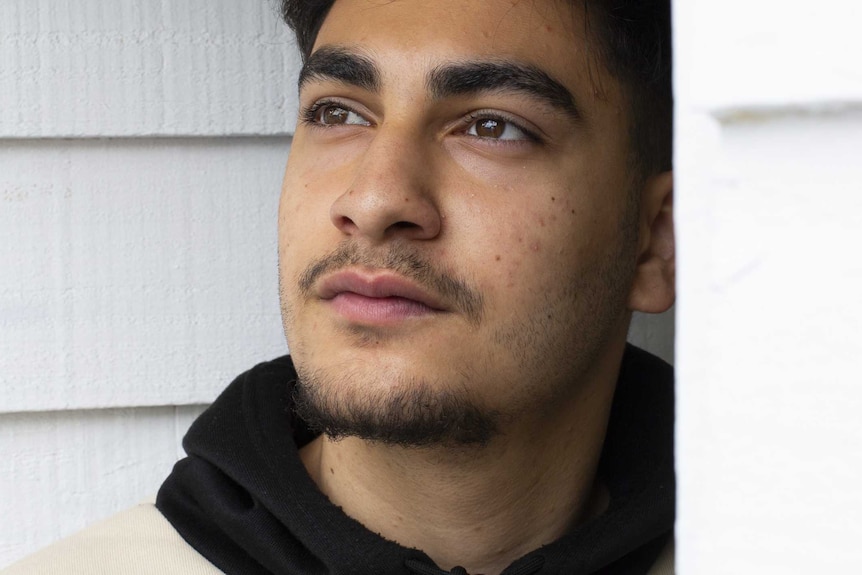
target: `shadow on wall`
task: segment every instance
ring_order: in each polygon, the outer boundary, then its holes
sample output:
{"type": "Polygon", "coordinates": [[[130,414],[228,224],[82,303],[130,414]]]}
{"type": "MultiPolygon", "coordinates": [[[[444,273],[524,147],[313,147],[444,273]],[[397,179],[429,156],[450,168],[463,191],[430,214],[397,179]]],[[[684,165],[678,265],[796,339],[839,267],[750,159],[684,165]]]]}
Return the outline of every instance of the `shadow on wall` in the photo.
{"type": "Polygon", "coordinates": [[[629,342],[650,352],[662,358],[670,364],[674,364],[675,316],[675,306],[661,314],[652,314],[634,313],[628,335],[629,342]]]}

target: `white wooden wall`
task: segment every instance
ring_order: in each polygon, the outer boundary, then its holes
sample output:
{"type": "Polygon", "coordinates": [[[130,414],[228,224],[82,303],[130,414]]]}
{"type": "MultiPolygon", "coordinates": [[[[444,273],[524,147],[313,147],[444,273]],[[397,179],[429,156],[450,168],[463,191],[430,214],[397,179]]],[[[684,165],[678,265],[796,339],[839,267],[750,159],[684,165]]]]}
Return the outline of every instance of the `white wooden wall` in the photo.
{"type": "MultiPolygon", "coordinates": [[[[178,442],[193,419],[233,377],[257,362],[285,353],[277,302],[276,251],[276,207],[295,114],[295,78],[298,60],[287,30],[278,20],[275,0],[0,0],[0,567],[91,522],[153,495],[181,452],[178,442]]],[[[630,338],[669,359],[673,357],[673,313],[657,319],[637,318],[630,338]]]]}
{"type": "Polygon", "coordinates": [[[0,567],[95,520],[153,495],[181,452],[178,442],[193,419],[234,376],[257,362],[285,353],[278,312],[276,278],[276,206],[296,107],[294,80],[297,58],[273,0],[1,0],[0,5],[0,511],[0,567]]]}
{"type": "Polygon", "coordinates": [[[862,37],[858,30],[862,8],[852,0],[823,0],[818,2],[678,0],[674,2],[677,118],[676,151],[678,244],[677,369],[678,572],[697,575],[758,574],[862,573],[862,342],[862,100],[862,37]]]}

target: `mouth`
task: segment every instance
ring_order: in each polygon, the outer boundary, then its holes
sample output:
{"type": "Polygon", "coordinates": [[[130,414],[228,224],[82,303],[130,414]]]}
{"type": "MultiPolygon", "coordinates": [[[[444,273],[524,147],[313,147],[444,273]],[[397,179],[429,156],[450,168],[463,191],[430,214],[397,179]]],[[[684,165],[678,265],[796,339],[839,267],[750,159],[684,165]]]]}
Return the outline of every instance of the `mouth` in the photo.
{"type": "Polygon", "coordinates": [[[373,325],[395,324],[413,318],[437,314],[449,311],[440,299],[420,285],[402,276],[389,272],[368,272],[356,270],[345,270],[324,277],[318,287],[317,294],[320,299],[332,306],[333,310],[351,323],[373,325]]]}

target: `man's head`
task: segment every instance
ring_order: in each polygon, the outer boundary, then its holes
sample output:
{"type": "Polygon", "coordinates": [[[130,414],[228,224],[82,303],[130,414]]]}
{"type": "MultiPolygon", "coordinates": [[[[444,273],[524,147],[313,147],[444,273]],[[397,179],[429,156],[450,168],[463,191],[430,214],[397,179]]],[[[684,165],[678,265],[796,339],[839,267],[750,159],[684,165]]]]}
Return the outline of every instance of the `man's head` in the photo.
{"type": "Polygon", "coordinates": [[[301,116],[286,173],[280,213],[280,276],[285,329],[300,378],[299,406],[304,415],[333,435],[352,435],[405,445],[484,443],[506,426],[537,422],[585,391],[588,382],[612,379],[621,354],[631,310],[663,311],[673,300],[673,248],[669,178],[670,146],[669,48],[665,8],[649,8],[641,20],[635,1],[616,8],[554,0],[337,0],[333,2],[285,2],[284,13],[297,32],[305,64],[300,79],[301,116]]]}

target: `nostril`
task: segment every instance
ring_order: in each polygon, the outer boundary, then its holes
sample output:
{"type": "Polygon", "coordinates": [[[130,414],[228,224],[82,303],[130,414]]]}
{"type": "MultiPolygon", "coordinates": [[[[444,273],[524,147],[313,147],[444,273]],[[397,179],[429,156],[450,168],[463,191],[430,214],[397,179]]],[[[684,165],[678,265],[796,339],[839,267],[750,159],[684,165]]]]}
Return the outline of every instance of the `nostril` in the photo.
{"type": "Polygon", "coordinates": [[[352,219],[347,216],[341,216],[336,218],[335,225],[341,229],[350,228],[356,228],[356,224],[354,223],[352,219]]]}
{"type": "Polygon", "coordinates": [[[417,239],[425,236],[426,229],[419,223],[402,220],[401,221],[397,221],[389,225],[384,232],[384,237],[393,238],[391,237],[401,236],[407,238],[417,239]]]}
{"type": "Polygon", "coordinates": [[[399,221],[394,223],[389,227],[396,229],[406,229],[419,228],[420,226],[416,223],[405,221],[399,221]]]}

